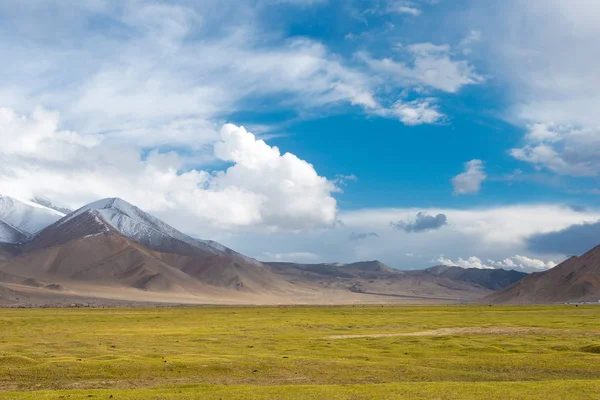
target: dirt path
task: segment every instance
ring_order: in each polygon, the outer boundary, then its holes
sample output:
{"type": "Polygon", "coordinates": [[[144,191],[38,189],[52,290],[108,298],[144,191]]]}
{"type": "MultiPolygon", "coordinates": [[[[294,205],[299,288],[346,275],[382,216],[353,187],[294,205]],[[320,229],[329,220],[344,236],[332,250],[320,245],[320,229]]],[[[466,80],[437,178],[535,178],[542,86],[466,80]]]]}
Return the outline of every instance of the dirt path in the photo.
{"type": "Polygon", "coordinates": [[[525,327],[457,327],[453,328],[443,328],[435,330],[405,333],[377,334],[351,335],[337,335],[326,337],[329,339],[345,339],[368,338],[397,337],[433,336],[454,335],[465,335],[469,334],[476,335],[495,335],[500,336],[524,334],[556,333],[561,330],[543,328],[525,327]]]}

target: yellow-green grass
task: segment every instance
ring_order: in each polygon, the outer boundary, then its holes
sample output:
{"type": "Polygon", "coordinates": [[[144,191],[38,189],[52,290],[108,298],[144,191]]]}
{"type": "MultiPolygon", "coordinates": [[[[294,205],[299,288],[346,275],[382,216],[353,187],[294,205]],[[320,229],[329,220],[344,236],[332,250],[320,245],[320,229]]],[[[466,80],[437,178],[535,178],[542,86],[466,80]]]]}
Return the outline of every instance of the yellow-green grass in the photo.
{"type": "Polygon", "coordinates": [[[600,306],[478,307],[439,306],[435,307],[352,306],[346,307],[209,307],[125,309],[0,309],[0,399],[114,398],[121,399],[190,399],[199,398],[220,399],[320,398],[345,399],[397,398],[408,399],[499,399],[514,398],[573,399],[600,399],[600,306]],[[423,335],[332,339],[332,337],[347,335],[405,334],[424,331],[423,335]],[[468,328],[434,335],[430,332],[443,328],[468,328]]]}

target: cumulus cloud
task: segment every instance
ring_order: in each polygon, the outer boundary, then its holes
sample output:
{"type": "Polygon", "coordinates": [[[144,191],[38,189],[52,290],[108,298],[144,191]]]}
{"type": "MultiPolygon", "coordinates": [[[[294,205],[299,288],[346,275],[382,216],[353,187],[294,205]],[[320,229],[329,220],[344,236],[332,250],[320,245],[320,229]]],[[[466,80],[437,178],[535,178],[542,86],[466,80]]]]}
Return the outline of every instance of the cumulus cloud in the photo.
{"type": "Polygon", "coordinates": [[[527,239],[528,248],[532,251],[544,254],[580,255],[597,246],[600,245],[600,221],[580,224],[575,224],[553,232],[541,233],[535,234],[527,239]]]}
{"type": "Polygon", "coordinates": [[[484,170],[483,161],[475,159],[465,163],[465,172],[455,176],[452,180],[455,195],[476,194],[481,190],[481,185],[487,176],[484,170]]]}
{"type": "Polygon", "coordinates": [[[507,258],[500,262],[489,259],[485,262],[475,256],[464,259],[459,257],[456,261],[441,256],[436,260],[443,265],[452,266],[458,266],[464,268],[491,269],[497,268],[504,269],[518,269],[528,271],[546,270],[552,268],[557,265],[555,262],[551,261],[546,262],[542,260],[519,255],[515,255],[507,258]]]}
{"type": "Polygon", "coordinates": [[[362,240],[369,238],[378,238],[381,236],[375,232],[361,233],[352,232],[349,237],[349,240],[353,241],[362,240]]]}
{"type": "Polygon", "coordinates": [[[415,232],[421,232],[438,229],[447,224],[447,216],[441,213],[434,216],[429,215],[425,212],[419,212],[414,220],[405,221],[391,222],[390,225],[394,228],[399,230],[403,230],[408,233],[415,232]]]}
{"type": "Polygon", "coordinates": [[[472,256],[466,259],[461,258],[459,257],[456,261],[441,256],[437,260],[440,264],[450,266],[456,266],[464,268],[489,269],[494,269],[494,267],[485,264],[482,260],[475,256],[472,256]]]}
{"type": "Polygon", "coordinates": [[[203,221],[225,227],[262,226],[269,229],[304,229],[334,225],[337,211],[336,202],[332,195],[337,189],[334,183],[319,175],[311,164],[290,153],[281,153],[278,148],[269,145],[241,127],[229,124],[223,126],[219,134],[220,140],[214,145],[214,157],[231,165],[227,170],[214,172],[194,169],[182,170],[183,159],[176,153],[154,150],[144,156],[139,148],[114,143],[108,138],[93,134],[86,135],[59,129],[59,114],[40,110],[29,116],[19,116],[12,109],[0,109],[0,140],[4,145],[0,149],[0,192],[27,198],[41,196],[59,200],[73,209],[101,197],[117,196],[121,197],[151,212],[165,215],[167,219],[189,229],[203,221]]]}
{"type": "Polygon", "coordinates": [[[554,267],[558,264],[553,261],[548,261],[546,262],[540,259],[527,257],[527,256],[516,255],[511,257],[507,258],[502,261],[498,262],[499,261],[487,260],[490,264],[497,268],[508,269],[520,269],[532,271],[541,270],[546,270],[554,267]]]}

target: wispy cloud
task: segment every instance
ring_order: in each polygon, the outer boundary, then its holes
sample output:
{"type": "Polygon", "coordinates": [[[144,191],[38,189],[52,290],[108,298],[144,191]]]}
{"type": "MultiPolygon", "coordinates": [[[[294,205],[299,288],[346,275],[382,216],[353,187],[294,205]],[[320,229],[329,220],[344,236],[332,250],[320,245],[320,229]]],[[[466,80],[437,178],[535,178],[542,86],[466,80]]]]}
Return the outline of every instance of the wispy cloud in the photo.
{"type": "Polygon", "coordinates": [[[375,232],[361,233],[352,232],[349,237],[349,240],[354,241],[362,240],[370,238],[378,238],[381,236],[375,232]]]}

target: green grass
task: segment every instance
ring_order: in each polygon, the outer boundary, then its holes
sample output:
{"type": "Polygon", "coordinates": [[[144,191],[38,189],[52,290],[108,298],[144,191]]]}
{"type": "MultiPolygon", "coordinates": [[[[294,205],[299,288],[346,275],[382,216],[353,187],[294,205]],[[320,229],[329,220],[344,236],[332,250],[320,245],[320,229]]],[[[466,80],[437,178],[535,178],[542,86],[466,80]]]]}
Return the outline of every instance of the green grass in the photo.
{"type": "Polygon", "coordinates": [[[358,306],[354,307],[219,307],[128,309],[0,309],[0,399],[116,398],[121,399],[233,399],[289,399],[363,399],[388,398],[417,399],[501,399],[512,398],[569,399],[600,399],[600,306],[515,307],[436,307],[358,306]],[[493,328],[438,336],[406,336],[345,339],[330,339],[332,335],[386,334],[420,332],[452,327],[493,328]],[[504,328],[523,328],[517,332],[504,328]]]}

